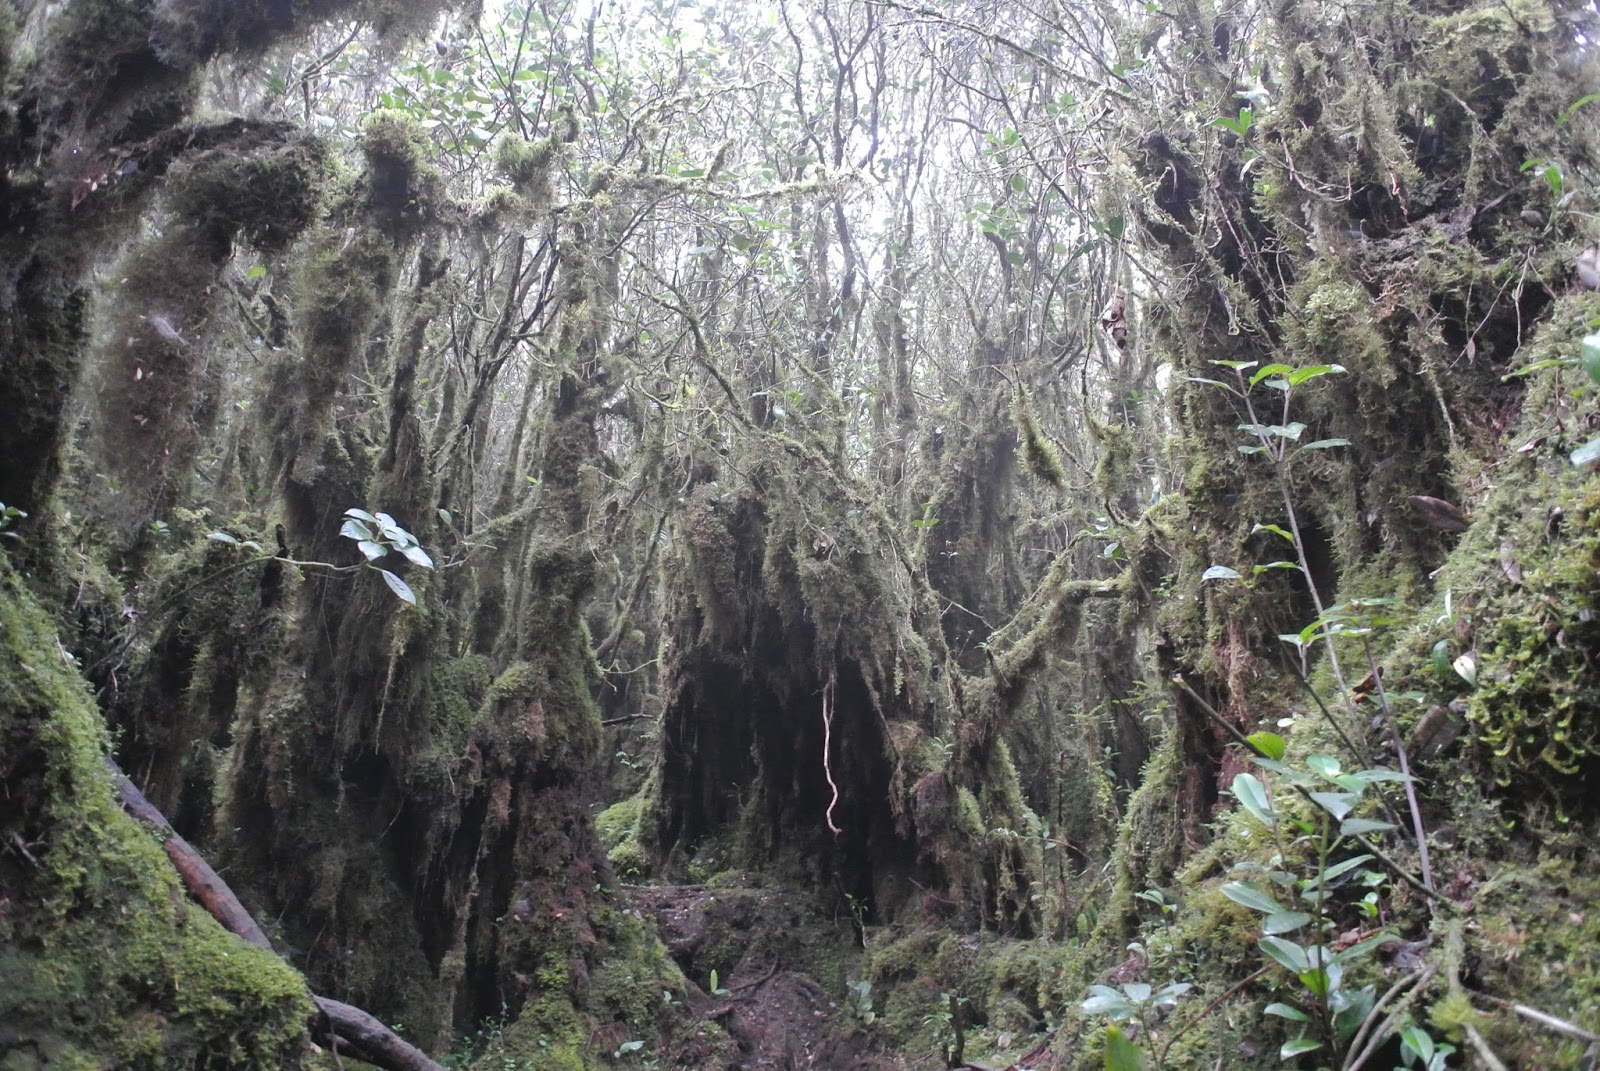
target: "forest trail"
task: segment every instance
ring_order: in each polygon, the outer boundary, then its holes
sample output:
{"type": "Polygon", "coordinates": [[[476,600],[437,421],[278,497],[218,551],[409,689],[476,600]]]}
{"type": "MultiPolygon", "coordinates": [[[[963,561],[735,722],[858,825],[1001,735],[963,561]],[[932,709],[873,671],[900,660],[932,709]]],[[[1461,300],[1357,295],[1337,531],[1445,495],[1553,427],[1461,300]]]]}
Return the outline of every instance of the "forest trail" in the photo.
{"type": "Polygon", "coordinates": [[[860,950],[848,917],[829,919],[805,895],[777,888],[727,888],[702,885],[627,886],[626,892],[641,915],[655,919],[669,952],[690,983],[686,1003],[697,1018],[715,1020],[740,1044],[740,1071],[903,1071],[918,1065],[876,1052],[866,1032],[833,995],[844,988],[825,976],[846,971],[860,950]]]}

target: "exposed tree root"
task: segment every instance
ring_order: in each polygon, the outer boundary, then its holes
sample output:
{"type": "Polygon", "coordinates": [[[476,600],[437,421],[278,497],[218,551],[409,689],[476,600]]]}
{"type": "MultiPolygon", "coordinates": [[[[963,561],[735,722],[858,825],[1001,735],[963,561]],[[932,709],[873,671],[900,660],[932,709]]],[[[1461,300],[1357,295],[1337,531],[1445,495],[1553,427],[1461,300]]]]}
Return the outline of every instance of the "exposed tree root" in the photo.
{"type": "MultiPolygon", "coordinates": [[[[163,847],[191,895],[225,928],[250,943],[273,952],[269,938],[210,864],[182,837],[173,830],[164,815],[155,808],[109,756],[105,761],[111,772],[118,802],[130,816],[165,833],[163,847]]],[[[331,998],[312,996],[326,1024],[318,1023],[314,1033],[331,1037],[334,1049],[389,1071],[444,1071],[444,1067],[404,1040],[369,1013],[331,998]]]]}

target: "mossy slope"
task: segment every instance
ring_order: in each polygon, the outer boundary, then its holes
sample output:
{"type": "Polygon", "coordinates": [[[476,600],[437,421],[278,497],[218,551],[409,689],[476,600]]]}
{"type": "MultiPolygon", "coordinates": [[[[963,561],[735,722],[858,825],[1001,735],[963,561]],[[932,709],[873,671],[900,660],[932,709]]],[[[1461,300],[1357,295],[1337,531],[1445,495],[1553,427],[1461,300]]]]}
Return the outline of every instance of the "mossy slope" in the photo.
{"type": "Polygon", "coordinates": [[[7,1071],[44,1067],[188,1068],[273,1067],[296,1063],[312,1008],[303,980],[283,962],[229,934],[190,901],[155,838],[116,807],[105,767],[106,733],[82,678],[69,666],[53,626],[8,567],[0,566],[0,742],[0,782],[8,787],[0,812],[0,835],[8,844],[0,859],[0,1059],[7,1071]]]}

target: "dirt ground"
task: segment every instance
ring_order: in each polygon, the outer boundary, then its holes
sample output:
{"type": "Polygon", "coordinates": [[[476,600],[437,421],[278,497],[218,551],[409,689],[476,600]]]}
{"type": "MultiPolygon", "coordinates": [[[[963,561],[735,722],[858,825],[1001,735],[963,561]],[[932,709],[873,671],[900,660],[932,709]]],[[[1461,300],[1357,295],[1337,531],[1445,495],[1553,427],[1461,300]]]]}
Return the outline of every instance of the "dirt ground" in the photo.
{"type": "Polygon", "coordinates": [[[812,1068],[830,1071],[912,1071],[914,1065],[902,1058],[877,1051],[871,1039],[841,1004],[847,967],[855,959],[855,936],[847,921],[825,918],[808,898],[787,890],[722,888],[703,886],[641,886],[628,889],[637,910],[657,920],[663,939],[692,986],[687,1001],[694,1014],[719,1022],[739,1046],[738,1071],[799,1071],[812,1068]],[[711,992],[711,971],[717,971],[716,992],[711,992]]]}

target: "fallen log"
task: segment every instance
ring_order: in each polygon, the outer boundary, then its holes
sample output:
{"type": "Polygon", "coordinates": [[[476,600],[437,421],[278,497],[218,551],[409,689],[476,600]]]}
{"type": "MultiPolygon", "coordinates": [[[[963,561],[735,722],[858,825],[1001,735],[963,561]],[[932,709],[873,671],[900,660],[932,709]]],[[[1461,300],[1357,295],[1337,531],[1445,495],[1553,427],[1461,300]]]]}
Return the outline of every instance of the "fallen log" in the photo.
{"type": "MultiPolygon", "coordinates": [[[[175,832],[163,814],[136,787],[112,758],[107,757],[117,800],[130,816],[163,832],[163,847],[193,898],[225,928],[251,944],[273,952],[269,938],[210,864],[182,837],[175,832]]],[[[400,1037],[368,1012],[336,1000],[313,995],[322,1021],[312,1033],[330,1037],[334,1048],[387,1071],[445,1071],[444,1067],[400,1037]]]]}

